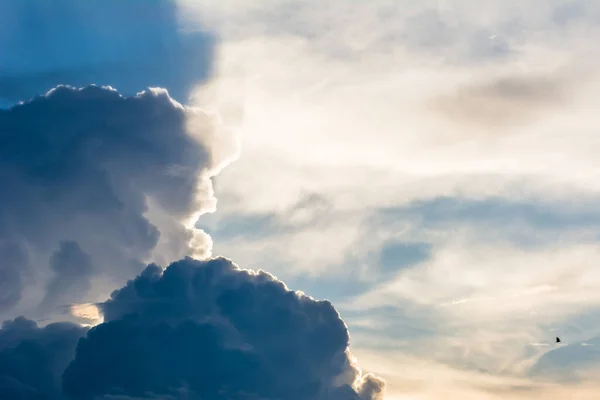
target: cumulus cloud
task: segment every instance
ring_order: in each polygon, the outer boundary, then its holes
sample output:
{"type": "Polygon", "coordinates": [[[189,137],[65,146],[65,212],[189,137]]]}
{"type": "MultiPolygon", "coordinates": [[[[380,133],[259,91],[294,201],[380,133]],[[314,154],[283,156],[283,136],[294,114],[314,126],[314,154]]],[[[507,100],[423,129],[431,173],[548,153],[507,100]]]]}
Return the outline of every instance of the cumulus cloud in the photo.
{"type": "Polygon", "coordinates": [[[227,259],[217,258],[201,261],[186,257],[164,269],[153,264],[98,306],[104,315],[104,322],[90,329],[69,323],[54,323],[41,328],[33,321],[21,317],[4,323],[0,331],[0,397],[10,399],[128,399],[276,399],[381,400],[386,382],[372,374],[363,374],[349,350],[349,335],[346,326],[330,302],[317,300],[289,289],[272,275],[262,271],[243,270],[227,259]]]}
{"type": "Polygon", "coordinates": [[[83,399],[98,396],[142,396],[146,393],[163,396],[176,396],[183,388],[189,398],[240,399],[379,399],[385,384],[382,380],[370,374],[363,375],[348,351],[349,334],[338,313],[328,301],[317,301],[298,292],[291,291],[280,281],[266,272],[242,270],[224,257],[203,261],[187,258],[172,264],[165,270],[152,264],[123,288],[114,292],[109,300],[100,304],[106,322],[91,329],[78,346],[74,360],[64,372],[64,392],[72,398],[83,399]]]}
{"type": "MultiPolygon", "coordinates": [[[[97,323],[86,335],[87,328],[68,323],[51,324],[42,328],[21,316],[0,328],[0,397],[14,399],[176,399],[180,398],[381,400],[385,381],[371,374],[363,374],[350,354],[348,329],[332,305],[289,290],[269,273],[245,271],[223,258],[199,261],[187,257],[164,270],[159,266],[188,255],[200,258],[209,256],[212,242],[204,232],[193,227],[197,215],[215,208],[211,179],[235,154],[236,144],[217,116],[183,105],[196,84],[211,76],[213,37],[203,32],[182,31],[174,0],[127,2],[117,0],[80,2],[73,0],[19,2],[13,0],[0,4],[0,179],[4,195],[0,200],[0,316],[24,314],[50,316],[58,309],[67,309],[81,321],[97,323]],[[152,261],[142,273],[96,308],[98,298],[152,261]]],[[[313,217],[300,213],[296,217],[305,224],[313,217]]],[[[232,114],[241,115],[235,106],[232,114]]]]}
{"type": "MultiPolygon", "coordinates": [[[[20,301],[24,286],[36,286],[46,290],[45,307],[57,302],[81,301],[87,289],[96,289],[96,295],[107,296],[106,285],[122,282],[143,269],[149,259],[164,263],[188,255],[203,257],[210,254],[211,239],[199,229],[185,227],[182,221],[214,208],[215,204],[210,178],[226,161],[223,153],[217,157],[211,153],[212,139],[228,134],[220,127],[218,119],[200,110],[182,106],[170,98],[166,90],[151,89],[132,97],[124,97],[111,88],[92,86],[80,89],[61,86],[24,104],[0,111],[0,174],[3,192],[11,195],[0,198],[0,270],[3,289],[0,302],[3,311],[10,310],[20,301]]],[[[23,305],[28,311],[41,297],[30,296],[23,305]]]]}
{"type": "Polygon", "coordinates": [[[61,391],[61,374],[71,361],[78,339],[84,335],[87,329],[78,325],[69,323],[53,323],[42,328],[37,326],[36,322],[20,317],[14,320],[4,322],[0,331],[0,398],[5,399],[25,400],[42,399],[54,400],[62,399],[61,391]]]}
{"type": "Polygon", "coordinates": [[[183,31],[179,24],[179,13],[174,0],[127,1],[115,0],[57,0],[50,3],[43,0],[24,1],[8,0],[0,3],[0,107],[24,100],[43,93],[60,84],[75,86],[86,86],[90,84],[110,85],[127,95],[133,95],[149,86],[167,87],[174,98],[184,103],[195,83],[204,81],[211,73],[213,51],[215,40],[209,33],[196,29],[183,31]]]}
{"type": "Polygon", "coordinates": [[[19,300],[21,296],[23,288],[25,268],[27,265],[27,254],[22,243],[18,241],[9,239],[2,239],[0,242],[0,275],[0,310],[9,308],[15,305],[19,300]]]}
{"type": "Polygon", "coordinates": [[[56,303],[56,299],[67,293],[76,295],[77,297],[84,296],[90,288],[90,277],[93,271],[93,268],[90,257],[82,251],[78,243],[73,241],[65,241],[60,243],[59,249],[51,256],[49,265],[55,275],[48,284],[46,295],[42,303],[44,305],[52,305],[56,303]]]}

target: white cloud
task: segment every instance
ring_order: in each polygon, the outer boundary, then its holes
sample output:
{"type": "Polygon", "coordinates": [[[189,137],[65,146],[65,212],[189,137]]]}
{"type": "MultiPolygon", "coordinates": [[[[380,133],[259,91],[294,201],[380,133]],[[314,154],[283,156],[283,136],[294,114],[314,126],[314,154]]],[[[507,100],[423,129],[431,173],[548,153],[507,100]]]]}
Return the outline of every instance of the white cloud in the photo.
{"type": "Polygon", "coordinates": [[[561,313],[557,306],[568,304],[584,306],[598,303],[600,298],[594,289],[600,282],[600,276],[594,267],[600,260],[600,248],[595,244],[551,248],[538,250],[523,249],[516,246],[479,244],[475,238],[468,238],[465,242],[449,243],[435,250],[431,259],[418,268],[403,272],[393,281],[358,299],[354,305],[368,307],[370,298],[375,301],[374,305],[393,302],[395,298],[409,299],[416,302],[433,305],[437,304],[451,308],[460,306],[462,314],[473,318],[504,313],[509,316],[515,315],[515,311],[526,309],[551,309],[555,312],[561,313]]]}
{"type": "Polygon", "coordinates": [[[293,203],[302,191],[317,191],[335,196],[337,207],[393,204],[436,195],[458,194],[471,197],[491,195],[509,196],[564,196],[567,189],[588,193],[598,193],[595,130],[600,124],[591,105],[596,103],[589,93],[595,90],[598,79],[586,76],[585,90],[576,91],[582,83],[572,84],[572,76],[548,76],[556,88],[546,89],[538,71],[506,73],[502,76],[486,67],[463,69],[426,65],[397,66],[392,58],[387,68],[365,62],[343,64],[314,54],[308,43],[260,38],[230,46],[231,52],[245,54],[235,61],[253,60],[246,67],[247,80],[244,91],[243,157],[220,178],[220,188],[241,197],[246,210],[280,210],[293,203]],[[512,85],[532,85],[530,94],[505,94],[512,85]],[[477,75],[479,81],[471,82],[469,75],[477,75]]]}
{"type": "MultiPolygon", "coordinates": [[[[600,126],[597,108],[600,79],[595,67],[600,57],[594,44],[600,28],[600,6],[590,1],[446,1],[330,1],[197,2],[187,0],[224,39],[220,51],[221,107],[236,111],[243,140],[242,158],[219,176],[220,214],[272,214],[283,218],[304,193],[317,193],[332,203],[327,221],[290,232],[252,240],[232,240],[216,244],[219,252],[264,263],[275,248],[280,254],[272,269],[296,269],[295,273],[316,272],[322,276],[343,270],[348,254],[366,255],[392,236],[433,243],[433,258],[399,274],[395,279],[357,298],[349,307],[418,304],[440,319],[437,336],[422,346],[438,349],[445,360],[482,365],[495,372],[523,373],[545,348],[527,345],[544,341],[548,324],[562,325],[572,316],[600,305],[596,291],[600,276],[594,272],[599,259],[596,221],[561,227],[569,217],[544,227],[501,214],[493,222],[458,216],[434,227],[416,223],[420,215],[365,227],[374,209],[401,206],[445,196],[462,199],[552,204],[558,208],[586,209],[600,194],[597,132],[600,126]],[[323,271],[323,265],[339,262],[342,267],[323,271]],[[535,247],[518,242],[518,238],[538,242],[535,247]]],[[[499,378],[490,388],[465,388],[448,383],[460,375],[457,371],[447,382],[456,398],[507,398],[498,388],[508,382],[499,378]]],[[[424,394],[409,393],[416,398],[438,398],[448,392],[420,387],[424,394]]],[[[529,392],[514,390],[510,398],[527,398],[529,392]]],[[[582,340],[597,326],[573,334],[582,340]]],[[[591,393],[587,388],[575,389],[582,399],[591,393]]],[[[545,399],[551,389],[542,388],[535,395],[545,399]]]]}
{"type": "MultiPolygon", "coordinates": [[[[192,107],[185,107],[171,99],[166,91],[154,89],[131,97],[123,97],[115,90],[94,86],[78,89],[61,86],[31,101],[0,112],[1,149],[3,190],[12,195],[1,198],[0,252],[3,261],[0,267],[2,294],[0,298],[0,315],[7,317],[22,314],[52,316],[62,304],[96,301],[107,296],[114,285],[127,279],[151,261],[163,264],[186,255],[205,257],[210,255],[212,242],[204,232],[182,223],[192,216],[211,211],[216,201],[213,194],[211,177],[231,159],[225,156],[224,146],[216,144],[217,154],[210,153],[214,138],[231,134],[213,121],[214,117],[192,107]],[[194,123],[190,125],[187,115],[193,114],[194,123]]],[[[224,142],[235,145],[235,139],[224,142]]]]}
{"type": "MultiPolygon", "coordinates": [[[[600,326],[595,322],[584,326],[573,326],[568,319],[600,306],[600,297],[596,290],[600,283],[600,277],[595,266],[600,262],[600,249],[596,243],[525,250],[513,245],[493,245],[478,243],[474,237],[464,242],[448,244],[434,250],[430,259],[412,268],[399,272],[396,277],[347,302],[339,304],[340,309],[374,316],[377,327],[384,330],[383,336],[393,338],[393,331],[400,329],[394,325],[389,326],[388,316],[378,317],[380,307],[397,307],[404,310],[410,304],[428,313],[411,317],[429,330],[434,329],[437,333],[409,339],[413,346],[401,346],[409,353],[450,363],[474,365],[494,373],[507,372],[524,374],[542,354],[551,349],[532,345],[530,343],[551,342],[555,335],[566,335],[570,341],[583,340],[595,335],[600,326]],[[549,331],[552,326],[561,328],[555,332],[549,331]]],[[[405,316],[398,316],[398,326],[408,322],[405,316]]],[[[400,346],[405,337],[395,344],[400,346]]],[[[351,327],[353,320],[347,318],[351,327]]]]}

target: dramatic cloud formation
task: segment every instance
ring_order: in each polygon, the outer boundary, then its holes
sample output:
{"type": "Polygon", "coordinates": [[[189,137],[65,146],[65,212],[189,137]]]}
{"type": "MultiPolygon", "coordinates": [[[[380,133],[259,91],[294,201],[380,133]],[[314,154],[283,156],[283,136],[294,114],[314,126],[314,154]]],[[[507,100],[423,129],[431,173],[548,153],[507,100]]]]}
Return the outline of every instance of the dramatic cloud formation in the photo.
{"type": "Polygon", "coordinates": [[[91,84],[110,85],[129,97],[148,87],[166,87],[174,98],[180,102],[186,102],[189,93],[196,83],[203,81],[210,75],[213,59],[212,54],[215,40],[207,33],[198,30],[182,32],[178,22],[179,16],[175,1],[169,0],[136,0],[132,1],[112,0],[55,0],[50,3],[44,0],[8,0],[0,3],[0,107],[24,100],[43,93],[60,84],[79,87],[91,84]]]}
{"type": "Polygon", "coordinates": [[[106,322],[91,330],[86,339],[80,342],[75,359],[65,373],[64,387],[67,394],[83,398],[109,394],[123,394],[138,396],[148,392],[174,395],[183,387],[192,398],[376,399],[382,389],[382,382],[373,376],[362,377],[348,355],[349,336],[345,325],[329,302],[314,300],[300,293],[289,291],[284,284],[267,273],[242,270],[226,259],[219,258],[204,262],[188,259],[171,264],[165,271],[153,264],[122,289],[113,293],[110,300],[101,305],[106,322]],[[359,396],[350,389],[356,382],[359,396]]]}
{"type": "MultiPolygon", "coordinates": [[[[201,397],[347,399],[381,397],[382,382],[371,375],[360,375],[347,353],[348,332],[331,306],[288,292],[268,275],[243,272],[222,259],[203,261],[184,260],[164,271],[153,265],[99,308],[110,292],[153,262],[164,266],[188,254],[200,258],[210,254],[211,239],[192,225],[200,212],[215,208],[210,179],[233,155],[235,144],[221,126],[238,126],[244,137],[243,159],[218,177],[220,209],[209,227],[217,246],[212,251],[240,261],[247,268],[273,270],[290,285],[334,301],[352,331],[352,354],[360,355],[361,365],[388,380],[386,399],[597,399],[597,345],[600,276],[598,159],[600,75],[597,71],[600,3],[584,0],[481,1],[477,0],[396,1],[214,0],[58,0],[53,2],[9,0],[0,3],[0,108],[0,177],[5,195],[0,200],[0,317],[56,318],[56,310],[69,310],[78,320],[98,324],[81,342],[70,367],[43,368],[29,376],[6,367],[0,386],[31,396],[62,396],[60,387],[75,400],[201,397]],[[223,120],[180,104],[212,105],[214,88],[223,120]],[[571,344],[547,353],[556,334],[571,344]],[[61,83],[87,89],[60,88],[43,95],[61,83]],[[30,104],[7,108],[39,94],[30,104]],[[111,85],[119,92],[87,85],[111,85]],[[63,382],[57,376],[58,369],[67,371],[63,382]],[[556,375],[570,380],[549,382],[556,375]]],[[[9,353],[26,346],[20,338],[5,348],[9,353]]]]}
{"type": "MultiPolygon", "coordinates": [[[[164,263],[188,255],[202,257],[210,254],[211,240],[202,231],[186,227],[182,221],[215,208],[210,179],[227,160],[227,152],[211,155],[211,145],[216,136],[226,141],[227,132],[219,127],[218,119],[196,109],[187,108],[173,101],[165,90],[152,89],[127,99],[111,88],[89,87],[82,89],[59,87],[31,101],[0,112],[0,174],[4,192],[11,195],[0,198],[0,264],[2,292],[0,307],[5,312],[19,303],[24,286],[34,285],[45,291],[44,308],[82,300],[88,290],[101,281],[98,295],[108,295],[106,284],[119,284],[143,269],[144,264],[151,259],[164,263]]],[[[23,307],[31,312],[34,299],[28,298],[23,307]]],[[[236,153],[233,143],[229,154],[236,153]]]]}
{"type": "Polygon", "coordinates": [[[78,243],[71,241],[65,241],[60,243],[59,248],[52,256],[50,260],[50,267],[55,274],[48,284],[46,295],[41,304],[45,306],[51,306],[56,303],[56,299],[66,293],[77,296],[76,298],[84,297],[90,288],[90,281],[93,268],[91,261],[90,256],[82,251],[78,243]]]}
{"type": "Polygon", "coordinates": [[[11,321],[4,322],[0,331],[0,398],[9,400],[31,400],[38,399],[53,400],[62,398],[61,390],[62,373],[72,359],[78,339],[84,335],[87,329],[71,323],[53,323],[41,328],[33,321],[21,317],[11,321]]]}
{"type": "Polygon", "coordinates": [[[349,352],[349,335],[345,325],[332,305],[326,301],[317,301],[299,292],[292,291],[270,274],[241,269],[227,259],[219,258],[202,261],[187,258],[171,264],[165,271],[153,263],[123,288],[114,292],[109,300],[99,305],[106,321],[92,328],[74,349],[76,341],[87,329],[65,323],[38,328],[34,322],[21,318],[5,323],[0,332],[0,392],[1,398],[24,399],[44,398],[63,399],[61,392],[69,399],[132,398],[246,399],[279,399],[380,400],[385,382],[370,374],[363,375],[349,352]]]}
{"type": "Polygon", "coordinates": [[[5,194],[0,204],[0,317],[13,317],[21,313],[46,315],[59,305],[77,301],[100,301],[113,287],[141,270],[147,261],[166,263],[186,255],[204,256],[210,253],[211,239],[199,230],[186,227],[200,214],[215,207],[210,178],[235,154],[237,145],[231,134],[224,131],[218,116],[180,106],[197,85],[206,82],[212,71],[215,38],[196,25],[193,29],[182,29],[177,3],[172,0],[129,1],[111,0],[60,0],[51,2],[10,0],[0,3],[0,109],[0,158],[0,173],[5,194]],[[86,88],[81,90],[68,89],[65,85],[86,88]],[[170,91],[151,89],[147,87],[164,87],[170,91]],[[34,289],[24,293],[26,286],[34,289]]]}
{"type": "MultiPolygon", "coordinates": [[[[39,327],[36,322],[20,317],[5,323],[0,331],[0,398],[15,400],[202,399],[381,400],[385,381],[371,374],[363,374],[349,350],[349,331],[332,305],[288,290],[284,284],[267,273],[242,270],[223,257],[202,262],[185,256],[204,259],[211,254],[212,239],[194,226],[199,215],[216,209],[211,179],[237,155],[237,138],[218,114],[188,106],[190,93],[210,101],[213,85],[194,91],[212,75],[214,38],[191,24],[184,31],[175,1],[59,0],[53,2],[9,0],[0,5],[0,179],[4,195],[0,200],[0,318],[14,318],[17,314],[54,322],[60,317],[97,324],[90,329],[66,322],[39,327]],[[110,290],[140,272],[138,276],[104,302],[110,290]],[[185,257],[164,270],[160,266],[185,257]]],[[[243,112],[235,101],[224,105],[225,118],[239,119],[243,112]]],[[[298,218],[308,224],[311,217],[299,213],[298,218]]]]}

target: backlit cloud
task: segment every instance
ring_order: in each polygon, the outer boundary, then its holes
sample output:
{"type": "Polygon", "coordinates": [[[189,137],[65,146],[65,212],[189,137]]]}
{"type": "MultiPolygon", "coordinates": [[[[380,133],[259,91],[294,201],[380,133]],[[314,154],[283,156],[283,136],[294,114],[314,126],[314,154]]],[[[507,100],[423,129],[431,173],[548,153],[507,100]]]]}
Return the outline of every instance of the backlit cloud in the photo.
{"type": "Polygon", "coordinates": [[[150,399],[155,398],[268,399],[381,400],[385,382],[372,374],[363,374],[349,351],[349,333],[338,313],[328,301],[317,301],[299,292],[290,291],[282,282],[266,272],[243,270],[223,257],[200,262],[187,257],[163,269],[154,264],[147,267],[140,275],[112,294],[109,300],[99,305],[104,315],[104,322],[90,329],[67,323],[53,324],[40,328],[32,321],[21,318],[5,323],[0,332],[0,395],[11,398],[85,399],[150,399]]]}
{"type": "MultiPolygon", "coordinates": [[[[209,229],[218,240],[214,250],[272,270],[287,281],[301,282],[306,292],[333,295],[342,314],[346,316],[357,346],[376,346],[384,355],[393,349],[460,370],[483,371],[498,378],[498,387],[513,385],[507,375],[524,379],[506,392],[485,383],[472,391],[446,380],[447,389],[429,390],[426,385],[405,397],[544,398],[552,391],[589,396],[595,386],[586,384],[540,389],[527,371],[550,346],[531,346],[551,341],[557,334],[578,341],[597,336],[598,278],[595,272],[599,227],[594,205],[599,195],[596,132],[600,125],[594,106],[598,101],[599,75],[594,71],[600,57],[593,40],[600,32],[598,4],[590,1],[546,2],[444,0],[432,1],[312,2],[294,1],[247,3],[185,0],[186,4],[221,32],[220,65],[236,66],[219,70],[219,75],[244,80],[243,157],[219,177],[219,192],[226,201],[209,229]],[[305,225],[289,223],[290,213],[307,193],[324,199],[330,207],[305,225]],[[390,244],[426,246],[427,252],[394,251],[390,244]],[[382,258],[389,270],[382,274],[382,258]]],[[[401,398],[403,380],[389,383],[391,398],[401,398]]],[[[397,371],[406,362],[399,353],[390,357],[397,371]]],[[[473,386],[486,379],[475,373],[473,386]]]]}
{"type": "Polygon", "coordinates": [[[31,101],[0,112],[1,170],[3,191],[12,195],[0,199],[0,240],[4,245],[0,266],[6,278],[2,281],[8,288],[2,298],[2,308],[5,313],[22,301],[20,310],[31,310],[39,300],[46,310],[61,304],[96,301],[110,293],[106,286],[123,281],[143,269],[144,263],[152,259],[162,263],[187,255],[202,257],[210,255],[211,241],[202,231],[183,225],[186,219],[214,209],[215,202],[210,179],[227,160],[211,155],[211,141],[215,135],[230,135],[219,124],[219,120],[201,110],[185,107],[171,99],[165,90],[150,89],[133,97],[123,97],[114,89],[91,86],[81,89],[59,87],[31,101]],[[45,296],[32,295],[32,286],[45,296]],[[28,296],[23,296],[24,287],[29,287],[28,296]]]}

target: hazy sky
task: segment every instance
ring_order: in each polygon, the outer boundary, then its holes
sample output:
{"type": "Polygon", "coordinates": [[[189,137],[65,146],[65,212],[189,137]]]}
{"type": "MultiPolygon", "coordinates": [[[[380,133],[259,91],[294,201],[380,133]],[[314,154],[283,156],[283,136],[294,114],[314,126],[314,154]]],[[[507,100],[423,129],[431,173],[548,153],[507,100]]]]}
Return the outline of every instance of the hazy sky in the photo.
{"type": "Polygon", "coordinates": [[[0,201],[0,317],[10,320],[0,334],[0,393],[50,393],[51,399],[86,399],[93,394],[107,399],[194,399],[201,395],[245,399],[303,398],[341,400],[441,400],[597,399],[600,388],[600,231],[599,88],[600,3],[589,0],[370,0],[180,0],[78,1],[9,0],[0,4],[0,123],[0,172],[5,194],[0,201]],[[27,339],[47,347],[55,359],[28,376],[6,366],[32,357],[17,345],[27,339]],[[211,255],[229,258],[200,264],[187,259],[165,269],[144,265],[154,262],[163,267],[186,256],[205,258],[211,255]],[[42,325],[60,320],[98,325],[87,332],[76,324],[42,325]],[[59,352],[49,339],[68,330],[59,352]],[[95,84],[112,88],[55,89],[61,83],[79,88],[95,84]],[[155,350],[166,342],[173,345],[172,353],[155,350]],[[208,371],[216,371],[212,382],[202,385],[208,371]],[[259,275],[239,268],[268,271],[259,275]]]}
{"type": "Polygon", "coordinates": [[[202,22],[219,33],[217,78],[224,110],[238,122],[242,138],[241,157],[216,178],[219,211],[198,222],[212,234],[215,253],[246,261],[247,267],[268,269],[291,286],[334,302],[350,329],[353,351],[364,368],[378,373],[389,381],[385,399],[501,399],[595,397],[600,357],[599,293],[600,229],[598,161],[600,118],[594,108],[599,99],[598,51],[594,41],[600,33],[600,6],[594,1],[358,1],[338,0],[326,1],[190,2],[185,2],[202,22]],[[562,348],[553,352],[555,335],[563,338],[562,348]]]}

